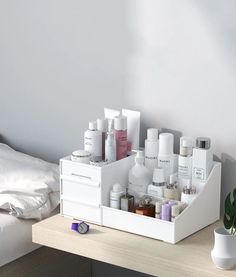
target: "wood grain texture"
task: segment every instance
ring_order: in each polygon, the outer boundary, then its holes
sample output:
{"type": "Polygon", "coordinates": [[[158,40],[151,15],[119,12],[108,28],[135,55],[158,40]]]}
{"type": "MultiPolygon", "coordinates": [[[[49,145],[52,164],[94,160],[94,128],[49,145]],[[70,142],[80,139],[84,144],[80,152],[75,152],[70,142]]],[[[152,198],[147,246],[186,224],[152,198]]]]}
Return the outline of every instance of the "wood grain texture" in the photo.
{"type": "Polygon", "coordinates": [[[84,236],[70,230],[72,220],[57,215],[33,225],[33,242],[86,257],[118,266],[160,277],[180,277],[184,276],[199,277],[236,276],[236,269],[229,271],[223,271],[216,269],[211,260],[210,252],[213,247],[213,229],[222,224],[219,222],[214,224],[187,238],[175,245],[173,245],[156,240],[116,230],[95,225],[90,225],[91,229],[89,233],[84,236]]]}

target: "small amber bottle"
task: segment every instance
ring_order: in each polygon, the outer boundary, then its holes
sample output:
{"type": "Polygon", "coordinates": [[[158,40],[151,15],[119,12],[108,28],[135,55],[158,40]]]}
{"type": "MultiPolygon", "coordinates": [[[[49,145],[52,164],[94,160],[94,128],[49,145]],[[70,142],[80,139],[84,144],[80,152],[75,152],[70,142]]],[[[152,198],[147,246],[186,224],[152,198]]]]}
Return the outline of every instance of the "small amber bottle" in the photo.
{"type": "Polygon", "coordinates": [[[151,205],[152,198],[148,196],[143,196],[135,210],[135,213],[142,215],[148,216],[151,217],[155,217],[155,207],[152,203],[151,205]]]}

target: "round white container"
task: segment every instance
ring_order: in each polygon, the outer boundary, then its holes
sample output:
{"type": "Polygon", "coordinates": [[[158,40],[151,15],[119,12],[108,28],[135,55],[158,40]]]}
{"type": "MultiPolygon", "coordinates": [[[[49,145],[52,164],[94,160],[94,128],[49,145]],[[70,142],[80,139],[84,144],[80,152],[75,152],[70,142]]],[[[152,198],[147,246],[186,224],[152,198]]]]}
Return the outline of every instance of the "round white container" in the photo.
{"type": "Polygon", "coordinates": [[[230,235],[227,231],[226,229],[221,227],[214,230],[214,234],[215,240],[214,247],[211,253],[211,256],[213,261],[217,268],[221,269],[226,270],[232,269],[236,264],[236,235],[230,235]]]}
{"type": "Polygon", "coordinates": [[[91,156],[90,152],[83,150],[78,150],[74,151],[71,155],[71,160],[77,162],[89,164],[91,156]]]}

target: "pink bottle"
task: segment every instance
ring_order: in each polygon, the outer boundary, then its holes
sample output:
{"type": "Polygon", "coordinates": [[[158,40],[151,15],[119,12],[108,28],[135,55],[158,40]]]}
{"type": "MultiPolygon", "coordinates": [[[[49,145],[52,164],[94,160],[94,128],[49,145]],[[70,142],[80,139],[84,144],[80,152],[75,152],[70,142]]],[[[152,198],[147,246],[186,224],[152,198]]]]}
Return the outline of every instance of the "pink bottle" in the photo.
{"type": "Polygon", "coordinates": [[[127,157],[127,117],[123,116],[118,116],[114,118],[114,131],[116,142],[116,156],[117,160],[127,157]]]}

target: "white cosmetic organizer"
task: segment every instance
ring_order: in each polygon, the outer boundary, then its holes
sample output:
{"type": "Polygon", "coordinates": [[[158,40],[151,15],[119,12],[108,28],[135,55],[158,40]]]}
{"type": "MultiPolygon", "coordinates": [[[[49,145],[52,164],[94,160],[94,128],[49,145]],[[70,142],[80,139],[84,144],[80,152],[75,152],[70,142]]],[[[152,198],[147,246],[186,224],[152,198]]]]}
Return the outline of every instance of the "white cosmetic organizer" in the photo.
{"type": "Polygon", "coordinates": [[[76,219],[81,220],[125,231],[144,236],[165,241],[173,244],[194,233],[212,223],[216,221],[220,218],[220,203],[221,181],[221,163],[215,162],[212,170],[205,184],[201,184],[203,188],[194,201],[178,216],[174,222],[170,222],[137,214],[114,209],[109,207],[109,197],[110,191],[114,183],[119,183],[126,186],[128,178],[128,172],[134,163],[134,154],[126,158],[104,166],[100,167],[71,161],[70,156],[60,160],[61,188],[61,215],[76,219]]]}

